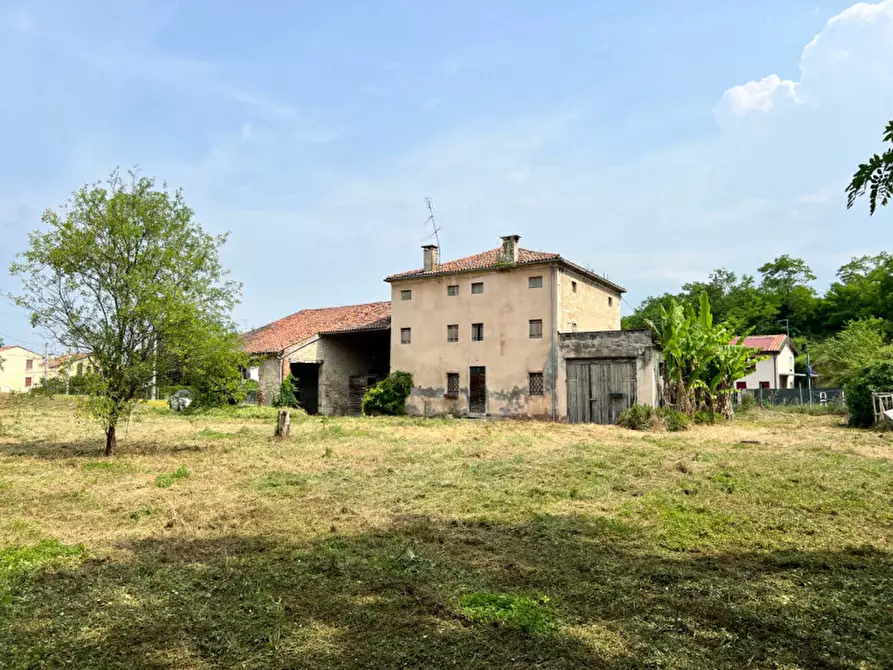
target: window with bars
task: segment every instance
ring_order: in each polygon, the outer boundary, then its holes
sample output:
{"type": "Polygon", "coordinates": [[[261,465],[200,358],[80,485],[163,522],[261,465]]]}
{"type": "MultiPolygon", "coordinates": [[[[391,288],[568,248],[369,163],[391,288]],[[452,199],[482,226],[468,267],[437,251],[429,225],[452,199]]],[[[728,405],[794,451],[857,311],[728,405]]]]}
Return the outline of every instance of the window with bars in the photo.
{"type": "Polygon", "coordinates": [[[544,378],[542,372],[529,372],[529,395],[536,396],[544,395],[544,378]]]}
{"type": "Polygon", "coordinates": [[[447,373],[445,398],[453,399],[457,399],[459,394],[459,373],[447,373]]]}
{"type": "Polygon", "coordinates": [[[458,296],[459,294],[459,286],[457,285],[448,285],[447,288],[447,292],[448,296],[458,296]]]}
{"type": "Polygon", "coordinates": [[[454,343],[459,341],[459,328],[458,324],[451,324],[447,326],[447,342],[454,343]]]}
{"type": "Polygon", "coordinates": [[[400,291],[401,299],[403,301],[408,301],[412,299],[412,290],[406,289],[400,291]]]}
{"type": "Polygon", "coordinates": [[[401,328],[400,332],[401,334],[401,344],[411,344],[411,328],[401,328]]]}
{"type": "Polygon", "coordinates": [[[484,323],[476,323],[471,325],[471,337],[472,341],[483,341],[484,337],[484,323]]]}
{"type": "Polygon", "coordinates": [[[484,286],[483,282],[475,282],[471,284],[471,294],[482,294],[484,291],[484,286]]]}
{"type": "Polygon", "coordinates": [[[542,319],[535,319],[529,321],[529,335],[530,339],[542,339],[543,335],[543,324],[542,319]]]}
{"type": "Polygon", "coordinates": [[[530,289],[538,288],[542,288],[543,284],[543,276],[532,276],[528,278],[528,285],[530,289]]]}

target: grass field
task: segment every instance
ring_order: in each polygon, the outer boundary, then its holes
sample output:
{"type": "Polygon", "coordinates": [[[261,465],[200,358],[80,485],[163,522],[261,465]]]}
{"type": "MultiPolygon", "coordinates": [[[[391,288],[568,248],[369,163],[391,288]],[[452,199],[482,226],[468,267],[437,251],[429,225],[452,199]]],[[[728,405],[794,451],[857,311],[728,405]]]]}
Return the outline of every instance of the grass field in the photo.
{"type": "Polygon", "coordinates": [[[297,418],[289,440],[273,440],[274,415],[262,408],[184,418],[146,406],[122,434],[118,456],[101,458],[102,434],[65,399],[7,399],[0,404],[0,665],[4,668],[453,668],[891,668],[893,660],[893,435],[846,429],[840,417],[761,412],[722,426],[698,427],[687,433],[637,433],[612,427],[422,419],[297,418]]]}

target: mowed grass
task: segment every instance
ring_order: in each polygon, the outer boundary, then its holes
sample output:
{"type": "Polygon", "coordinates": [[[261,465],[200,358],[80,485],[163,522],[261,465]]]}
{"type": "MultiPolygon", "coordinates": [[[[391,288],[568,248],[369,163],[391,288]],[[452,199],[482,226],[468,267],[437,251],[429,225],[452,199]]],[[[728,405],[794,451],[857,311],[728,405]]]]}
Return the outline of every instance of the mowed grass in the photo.
{"type": "Polygon", "coordinates": [[[101,458],[102,433],[66,400],[0,399],[0,665],[4,668],[527,668],[893,668],[893,435],[846,429],[839,418],[762,412],[727,425],[698,427],[687,433],[636,433],[612,427],[446,420],[296,417],[289,440],[272,439],[276,413],[262,408],[186,417],[144,407],[122,434],[118,456],[101,458]]]}

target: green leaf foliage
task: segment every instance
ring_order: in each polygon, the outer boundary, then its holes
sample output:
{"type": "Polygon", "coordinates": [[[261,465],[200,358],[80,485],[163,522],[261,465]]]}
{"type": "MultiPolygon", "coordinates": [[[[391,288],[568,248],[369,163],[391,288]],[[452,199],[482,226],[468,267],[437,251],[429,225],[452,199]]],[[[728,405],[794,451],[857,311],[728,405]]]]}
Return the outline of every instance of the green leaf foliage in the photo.
{"type": "Polygon", "coordinates": [[[164,186],[157,188],[154,180],[132,172],[126,177],[114,170],[105,184],[86,185],[76,192],[61,211],[46,210],[42,218],[46,230],[32,232],[28,248],[18,256],[10,271],[22,281],[22,292],[14,297],[15,302],[30,313],[32,324],[43,329],[64,349],[88,352],[99,369],[85,408],[102,423],[106,433],[106,454],[111,453],[116,443],[116,426],[128,416],[136,399],[145,395],[155,373],[194,384],[199,398],[228,393],[238,384],[238,368],[243,359],[229,314],[239,297],[240,286],[227,280],[217,253],[227,237],[206,235],[178,190],[172,193],[164,186]]]}
{"type": "Polygon", "coordinates": [[[367,391],[363,399],[362,407],[364,415],[383,415],[394,416],[406,414],[405,401],[410,393],[412,386],[412,377],[410,373],[400,371],[396,371],[367,391]]]}
{"type": "Polygon", "coordinates": [[[279,407],[300,408],[300,403],[298,399],[299,391],[299,380],[290,373],[281,382],[279,391],[273,400],[273,406],[279,407]]]}
{"type": "Polygon", "coordinates": [[[845,387],[846,400],[849,411],[849,425],[856,427],[871,427],[875,419],[872,393],[893,392],[893,359],[873,363],[851,378],[845,387]]]}
{"type": "MultiPolygon", "coordinates": [[[[869,201],[869,210],[870,216],[874,214],[878,205],[886,206],[893,195],[893,146],[882,153],[872,155],[866,163],[860,164],[858,168],[846,190],[847,196],[847,207],[851,208],[859,197],[867,194],[869,201]]],[[[891,120],[884,130],[883,141],[893,145],[893,120],[891,120]]]]}
{"type": "Polygon", "coordinates": [[[844,384],[868,365],[885,360],[893,360],[893,346],[889,342],[887,334],[887,322],[881,318],[870,317],[852,321],[839,333],[815,345],[813,349],[813,361],[822,372],[822,384],[831,386],[844,384]]]}

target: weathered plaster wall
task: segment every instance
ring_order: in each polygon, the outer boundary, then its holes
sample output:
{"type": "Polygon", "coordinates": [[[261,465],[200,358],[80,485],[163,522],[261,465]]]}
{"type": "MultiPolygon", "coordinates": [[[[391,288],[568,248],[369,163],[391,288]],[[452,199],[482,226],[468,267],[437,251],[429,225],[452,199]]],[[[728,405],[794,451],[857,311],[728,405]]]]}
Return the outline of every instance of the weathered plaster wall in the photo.
{"type": "Polygon", "coordinates": [[[559,301],[559,332],[575,332],[619,330],[621,315],[620,308],[621,294],[610,290],[586,277],[566,268],[559,268],[557,281],[559,301]],[[573,290],[576,282],[576,291],[573,290]]]}
{"type": "Polygon", "coordinates": [[[391,371],[401,370],[412,373],[415,387],[406,405],[410,413],[451,413],[462,415],[468,412],[469,367],[486,367],[487,399],[486,414],[540,417],[551,417],[552,405],[549,359],[551,342],[550,333],[555,331],[551,294],[553,288],[551,267],[546,265],[507,268],[493,271],[392,282],[391,371]],[[528,392],[528,372],[544,372],[545,394],[531,397],[528,392]],[[458,373],[460,386],[459,399],[444,399],[447,373],[458,373]],[[530,319],[542,319],[544,336],[540,339],[529,339],[529,323],[530,319]],[[478,343],[471,340],[472,323],[484,323],[484,339],[478,343]],[[447,327],[450,323],[459,325],[459,342],[447,342],[447,327]],[[401,328],[411,327],[411,344],[401,344],[401,328]],[[528,279],[533,276],[542,276],[542,288],[529,288],[528,279]],[[471,283],[484,282],[484,293],[471,294],[471,283]],[[447,285],[459,285],[459,295],[447,295],[447,285]],[[401,290],[412,290],[412,300],[401,301],[401,290]]]}
{"type": "Polygon", "coordinates": [[[281,366],[279,356],[270,356],[261,360],[259,364],[259,403],[266,405],[271,405],[275,396],[278,392],[281,381],[281,366]]]}
{"type": "Polygon", "coordinates": [[[558,394],[559,401],[557,414],[563,420],[567,419],[566,364],[567,359],[636,359],[637,402],[643,404],[658,405],[660,400],[660,363],[662,359],[661,353],[654,343],[650,331],[614,331],[563,333],[558,337],[559,345],[558,388],[564,391],[558,394]]]}

